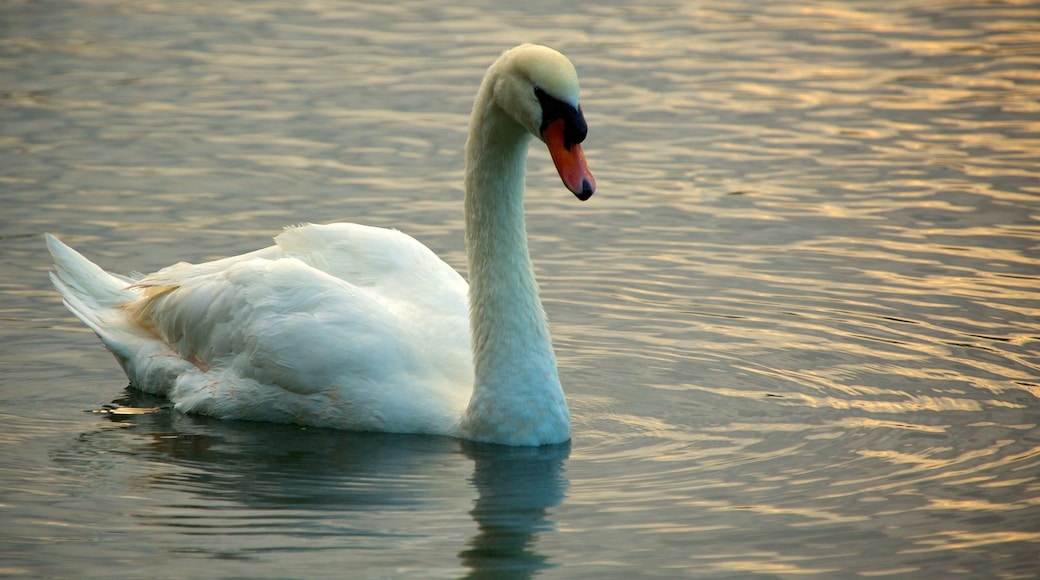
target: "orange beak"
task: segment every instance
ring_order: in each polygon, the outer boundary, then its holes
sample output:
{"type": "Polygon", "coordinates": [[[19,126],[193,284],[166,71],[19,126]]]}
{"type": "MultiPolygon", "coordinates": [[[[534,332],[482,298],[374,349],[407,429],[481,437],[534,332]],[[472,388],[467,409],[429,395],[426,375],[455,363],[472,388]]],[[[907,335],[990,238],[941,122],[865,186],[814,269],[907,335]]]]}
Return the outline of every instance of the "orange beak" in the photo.
{"type": "Polygon", "coordinates": [[[564,119],[557,119],[548,125],[542,135],[559,174],[566,187],[582,201],[589,199],[595,191],[595,180],[588,167],[580,143],[567,143],[565,136],[565,129],[566,125],[564,119]]]}

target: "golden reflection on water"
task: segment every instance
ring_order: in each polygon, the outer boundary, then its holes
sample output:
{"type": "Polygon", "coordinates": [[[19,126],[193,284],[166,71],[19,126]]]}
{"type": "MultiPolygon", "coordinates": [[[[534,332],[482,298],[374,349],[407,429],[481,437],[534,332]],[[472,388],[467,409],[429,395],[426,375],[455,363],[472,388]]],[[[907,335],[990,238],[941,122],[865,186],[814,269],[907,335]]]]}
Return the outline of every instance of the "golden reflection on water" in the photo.
{"type": "Polygon", "coordinates": [[[315,440],[265,441],[261,432],[186,422],[155,429],[146,413],[118,431],[141,447],[106,433],[91,441],[93,415],[80,413],[122,388],[120,372],[83,328],[75,327],[46,287],[42,231],[61,233],[115,270],[152,269],[183,259],[199,260],[256,248],[291,222],[353,220],[409,231],[462,269],[461,148],[476,82],[494,54],[521,40],[547,42],[570,54],[583,78],[583,105],[591,126],[586,149],[601,190],[580,206],[564,195],[543,151],[531,153],[527,226],[576,426],[573,452],[517,536],[516,562],[562,573],[630,575],[659,568],[681,573],[850,576],[982,574],[1028,576],[1035,571],[1038,460],[1040,221],[1040,46],[1035,38],[1040,7],[1028,2],[977,5],[938,1],[877,4],[713,3],[462,5],[314,1],[288,7],[281,3],[122,6],[87,2],[21,17],[9,6],[0,39],[4,76],[5,217],[5,352],[18,387],[5,391],[12,407],[47,415],[11,417],[0,437],[16,455],[2,472],[10,486],[57,503],[12,502],[11,525],[61,557],[55,576],[90,568],[91,559],[67,546],[86,539],[96,554],[134,569],[168,552],[180,572],[232,563],[238,576],[292,560],[303,577],[364,557],[376,572],[397,570],[405,550],[417,569],[480,573],[482,551],[504,546],[494,534],[510,517],[510,481],[479,480],[469,457],[391,445],[384,452],[401,460],[378,467],[337,446],[339,472],[308,451],[315,440]],[[131,505],[143,515],[113,533],[103,507],[131,505]],[[339,502],[374,498],[404,500],[344,516],[339,502]],[[285,477],[302,456],[322,477],[285,477]],[[53,455],[71,466],[58,477],[38,464],[53,455]],[[380,477],[416,463],[426,467],[396,482],[380,477]],[[85,531],[51,543],[56,527],[85,531]],[[56,419],[71,404],[75,426],[56,419]],[[168,511],[148,511],[158,495],[168,511]],[[343,545],[367,548],[344,556],[343,545]]]}

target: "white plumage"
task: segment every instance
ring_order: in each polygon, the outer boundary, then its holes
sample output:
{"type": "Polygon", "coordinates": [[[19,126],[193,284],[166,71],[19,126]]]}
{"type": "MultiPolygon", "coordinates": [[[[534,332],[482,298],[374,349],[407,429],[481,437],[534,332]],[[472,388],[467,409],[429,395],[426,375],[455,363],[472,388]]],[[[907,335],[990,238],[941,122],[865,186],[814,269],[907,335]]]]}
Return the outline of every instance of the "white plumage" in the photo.
{"type": "Polygon", "coordinates": [[[467,242],[473,288],[423,244],[398,231],[352,224],[303,225],[286,229],[270,248],[198,265],[179,263],[137,280],[109,274],[49,234],[46,241],[57,265],[52,277],[68,308],[97,334],[121,364],[134,387],[171,398],[178,410],[219,417],[295,423],[355,430],[439,434],[513,445],[537,445],[564,442],[570,437],[569,417],[528,255],[522,203],[526,149],[532,133],[546,141],[566,186],[583,200],[592,194],[594,184],[577,142],[584,138],[584,120],[577,106],[577,78],[567,58],[546,47],[523,45],[504,54],[488,71],[476,101],[467,148],[466,198],[467,242]]]}

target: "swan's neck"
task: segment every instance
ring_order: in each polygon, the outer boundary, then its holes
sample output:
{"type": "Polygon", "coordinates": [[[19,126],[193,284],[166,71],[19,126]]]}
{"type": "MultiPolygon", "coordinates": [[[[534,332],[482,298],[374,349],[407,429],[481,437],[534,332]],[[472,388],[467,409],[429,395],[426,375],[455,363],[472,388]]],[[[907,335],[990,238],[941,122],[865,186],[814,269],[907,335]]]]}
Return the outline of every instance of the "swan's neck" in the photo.
{"type": "Polygon", "coordinates": [[[466,240],[470,277],[470,318],[475,376],[474,389],[460,428],[466,438],[516,445],[534,445],[559,443],[570,439],[569,413],[559,379],[548,327],[528,251],[523,204],[525,169],[530,134],[487,98],[483,89],[475,105],[467,150],[465,189],[466,240]]]}

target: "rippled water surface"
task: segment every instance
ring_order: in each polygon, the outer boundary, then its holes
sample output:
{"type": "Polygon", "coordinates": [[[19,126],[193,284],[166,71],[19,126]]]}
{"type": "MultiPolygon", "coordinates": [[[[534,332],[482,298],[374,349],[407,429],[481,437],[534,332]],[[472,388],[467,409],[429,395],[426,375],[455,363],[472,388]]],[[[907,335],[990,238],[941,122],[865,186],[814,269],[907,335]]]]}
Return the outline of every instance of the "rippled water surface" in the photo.
{"type": "Polygon", "coordinates": [[[788,578],[795,577],[1032,578],[1040,575],[1040,4],[1025,2],[510,2],[127,2],[43,0],[0,4],[0,524],[0,575],[44,577],[625,577],[788,578]],[[182,416],[129,390],[117,364],[49,288],[43,231],[54,232],[110,270],[148,272],[178,260],[199,261],[261,247],[285,224],[347,220],[405,229],[464,271],[461,195],[462,148],[471,100],[483,71],[499,52],[524,40],[549,44],[569,54],[580,72],[590,133],[585,149],[600,189],[586,204],[564,191],[540,145],[532,149],[527,207],[531,243],[574,421],[574,442],[562,448],[505,450],[427,437],[370,435],[182,416]],[[156,411],[133,415],[92,413],[112,403],[156,411]]]}

